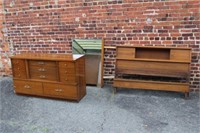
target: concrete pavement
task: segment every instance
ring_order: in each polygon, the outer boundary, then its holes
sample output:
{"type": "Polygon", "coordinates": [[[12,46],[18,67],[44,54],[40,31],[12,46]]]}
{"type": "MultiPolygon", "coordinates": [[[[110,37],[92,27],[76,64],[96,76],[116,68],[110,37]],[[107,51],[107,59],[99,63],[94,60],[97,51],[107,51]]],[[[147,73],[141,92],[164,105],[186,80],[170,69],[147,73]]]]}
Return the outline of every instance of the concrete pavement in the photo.
{"type": "Polygon", "coordinates": [[[185,101],[183,93],[156,91],[134,90],[129,90],[125,89],[119,90],[117,94],[113,94],[112,87],[105,87],[102,89],[94,87],[87,87],[87,94],[79,103],[68,101],[42,98],[18,95],[13,93],[13,87],[12,79],[8,77],[0,78],[0,133],[200,133],[200,119],[200,108],[199,93],[191,93],[189,99],[185,101]]]}

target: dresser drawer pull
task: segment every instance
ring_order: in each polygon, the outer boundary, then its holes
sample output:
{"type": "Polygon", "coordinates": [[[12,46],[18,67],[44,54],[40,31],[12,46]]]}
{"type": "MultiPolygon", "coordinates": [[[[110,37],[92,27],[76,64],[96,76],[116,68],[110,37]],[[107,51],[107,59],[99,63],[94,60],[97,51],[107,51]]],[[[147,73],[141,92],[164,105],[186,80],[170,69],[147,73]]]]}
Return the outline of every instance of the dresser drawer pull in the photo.
{"type": "Polygon", "coordinates": [[[55,89],[56,92],[63,92],[63,89],[55,89]]]}
{"type": "Polygon", "coordinates": [[[19,63],[19,61],[13,61],[13,65],[14,64],[18,65],[19,63]]]}
{"type": "Polygon", "coordinates": [[[32,88],[28,85],[25,85],[24,87],[25,89],[29,89],[32,88]]]}
{"type": "Polygon", "coordinates": [[[19,66],[17,69],[20,70],[19,66]]]}
{"type": "Polygon", "coordinates": [[[47,71],[45,70],[47,69],[41,68],[39,69],[38,70],[38,71],[43,72],[47,71]]]}
{"type": "Polygon", "coordinates": [[[42,62],[38,62],[39,65],[44,65],[46,63],[42,62]]]}
{"type": "Polygon", "coordinates": [[[67,71],[64,72],[67,73],[67,71]]]}
{"type": "Polygon", "coordinates": [[[67,66],[67,64],[64,65],[67,66]]]}
{"type": "Polygon", "coordinates": [[[45,75],[41,75],[40,78],[46,78],[46,76],[45,75]]]}

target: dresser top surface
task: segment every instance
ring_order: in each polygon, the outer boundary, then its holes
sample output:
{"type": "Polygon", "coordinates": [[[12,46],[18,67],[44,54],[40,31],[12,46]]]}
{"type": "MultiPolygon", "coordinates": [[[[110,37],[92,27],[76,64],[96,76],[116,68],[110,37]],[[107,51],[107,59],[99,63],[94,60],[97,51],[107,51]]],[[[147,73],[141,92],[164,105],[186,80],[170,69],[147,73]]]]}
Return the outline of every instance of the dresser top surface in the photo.
{"type": "Polygon", "coordinates": [[[22,53],[24,54],[19,54],[9,57],[12,59],[23,59],[38,60],[52,60],[67,61],[73,61],[78,59],[84,56],[85,55],[80,55],[64,54],[57,54],[53,53],[55,54],[41,53],[22,53]]]}

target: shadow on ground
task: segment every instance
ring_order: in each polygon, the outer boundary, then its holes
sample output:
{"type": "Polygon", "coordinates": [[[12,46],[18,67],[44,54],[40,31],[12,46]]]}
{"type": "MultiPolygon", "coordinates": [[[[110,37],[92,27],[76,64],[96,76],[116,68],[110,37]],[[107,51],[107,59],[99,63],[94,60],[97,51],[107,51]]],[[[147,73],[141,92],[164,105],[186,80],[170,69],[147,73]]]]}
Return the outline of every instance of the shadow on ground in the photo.
{"type": "Polygon", "coordinates": [[[112,87],[105,87],[102,89],[94,87],[87,87],[87,94],[79,103],[68,101],[39,98],[17,95],[13,93],[13,86],[11,78],[0,78],[0,133],[199,133],[200,131],[199,127],[200,123],[199,119],[200,117],[199,111],[200,106],[199,95],[198,93],[191,93],[189,99],[185,100],[183,94],[173,92],[134,90],[129,90],[125,89],[119,90],[117,94],[113,94],[112,87]]]}

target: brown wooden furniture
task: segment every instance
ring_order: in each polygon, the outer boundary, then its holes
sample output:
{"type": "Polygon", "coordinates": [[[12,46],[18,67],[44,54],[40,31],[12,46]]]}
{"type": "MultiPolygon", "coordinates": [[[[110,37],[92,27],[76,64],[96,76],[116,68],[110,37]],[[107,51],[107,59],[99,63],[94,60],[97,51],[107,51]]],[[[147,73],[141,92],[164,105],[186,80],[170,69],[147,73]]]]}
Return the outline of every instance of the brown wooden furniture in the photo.
{"type": "Polygon", "coordinates": [[[14,84],[14,89],[16,93],[48,97],[65,99],[74,100],[78,101],[86,95],[85,74],[85,59],[83,55],[79,55],[57,54],[40,54],[30,53],[28,54],[21,54],[13,56],[11,58],[12,67],[14,84]]]}
{"type": "Polygon", "coordinates": [[[166,90],[171,91],[184,92],[186,98],[189,94],[189,84],[190,72],[191,52],[191,48],[185,48],[163,47],[158,47],[126,46],[117,46],[116,64],[116,68],[114,81],[113,86],[117,89],[118,87],[131,88],[145,89],[158,90],[166,90]]]}

